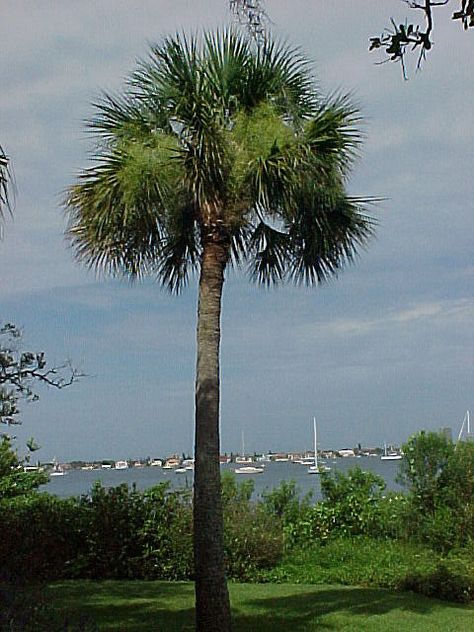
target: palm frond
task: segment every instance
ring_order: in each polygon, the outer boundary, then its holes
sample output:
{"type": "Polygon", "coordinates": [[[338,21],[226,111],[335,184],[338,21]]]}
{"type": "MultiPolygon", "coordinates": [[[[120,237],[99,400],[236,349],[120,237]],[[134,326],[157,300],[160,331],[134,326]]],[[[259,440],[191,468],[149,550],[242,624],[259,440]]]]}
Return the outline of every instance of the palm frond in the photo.
{"type": "Polygon", "coordinates": [[[249,89],[255,89],[255,95],[260,99],[272,99],[278,106],[282,115],[291,117],[295,121],[311,115],[316,105],[317,89],[311,75],[311,68],[310,63],[299,48],[288,46],[285,42],[268,39],[254,57],[252,70],[249,76],[249,89]]]}
{"type": "Polygon", "coordinates": [[[300,201],[298,211],[288,229],[290,238],[289,253],[288,278],[297,284],[316,285],[326,282],[335,275],[346,265],[352,263],[361,248],[365,248],[374,233],[375,221],[366,213],[365,208],[372,201],[359,198],[350,198],[341,190],[338,196],[333,194],[328,196],[323,192],[313,190],[305,195],[300,201]]]}
{"type": "Polygon", "coordinates": [[[197,218],[195,209],[192,204],[183,205],[168,216],[163,235],[161,251],[156,267],[157,276],[162,285],[172,293],[178,293],[187,285],[190,274],[197,270],[201,252],[200,240],[196,222],[197,218]]]}
{"type": "Polygon", "coordinates": [[[287,261],[289,253],[290,239],[288,234],[277,229],[261,221],[255,227],[249,238],[248,251],[252,256],[249,270],[251,279],[256,282],[265,285],[277,284],[281,282],[285,279],[287,261]]]}
{"type": "Polygon", "coordinates": [[[154,132],[164,129],[167,125],[167,118],[159,115],[160,111],[150,110],[145,103],[133,99],[129,96],[120,96],[103,93],[101,97],[93,104],[97,112],[95,116],[88,122],[88,127],[96,137],[107,144],[112,145],[119,141],[132,140],[146,142],[150,140],[154,132]]]}
{"type": "Polygon", "coordinates": [[[357,156],[363,139],[360,129],[361,117],[357,107],[352,103],[349,95],[337,95],[319,103],[316,111],[304,126],[303,142],[307,144],[308,148],[321,165],[336,165],[345,174],[357,156]]]}
{"type": "Polygon", "coordinates": [[[165,137],[163,145],[151,149],[132,143],[117,148],[103,156],[100,163],[82,172],[76,185],[70,188],[66,201],[69,218],[68,235],[78,257],[92,267],[101,268],[113,274],[124,274],[135,276],[146,273],[161,254],[166,209],[177,193],[177,183],[167,161],[163,159],[163,152],[172,151],[173,146],[165,146],[168,141],[165,137]]]}

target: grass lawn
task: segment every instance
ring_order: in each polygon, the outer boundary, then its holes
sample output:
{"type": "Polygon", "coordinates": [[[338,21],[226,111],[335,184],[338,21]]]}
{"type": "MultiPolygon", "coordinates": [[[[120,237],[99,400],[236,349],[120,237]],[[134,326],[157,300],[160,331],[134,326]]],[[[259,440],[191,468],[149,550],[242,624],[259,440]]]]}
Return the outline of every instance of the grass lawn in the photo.
{"type": "MultiPolygon", "coordinates": [[[[235,632],[323,631],[344,632],[474,632],[474,608],[430,599],[410,593],[393,593],[384,589],[350,587],[329,585],[277,584],[230,584],[230,588],[235,632]]],[[[148,632],[193,630],[193,584],[185,582],[135,581],[67,581],[48,585],[47,598],[59,609],[72,610],[93,617],[101,631],[128,632],[144,631],[148,632]]]]}

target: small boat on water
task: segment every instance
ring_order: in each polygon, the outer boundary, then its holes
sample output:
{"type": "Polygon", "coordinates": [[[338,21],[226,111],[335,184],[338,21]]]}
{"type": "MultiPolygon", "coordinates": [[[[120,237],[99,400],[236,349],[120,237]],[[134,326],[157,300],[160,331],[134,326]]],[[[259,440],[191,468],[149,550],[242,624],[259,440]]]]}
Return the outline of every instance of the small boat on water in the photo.
{"type": "Polygon", "coordinates": [[[235,469],[235,474],[249,474],[247,475],[256,474],[260,474],[264,472],[264,468],[262,467],[249,466],[246,466],[235,469]]]}
{"type": "Polygon", "coordinates": [[[388,451],[386,443],[384,443],[384,454],[379,458],[383,461],[395,461],[403,459],[403,455],[393,450],[389,451],[388,451]]]}
{"type": "Polygon", "coordinates": [[[53,460],[53,467],[49,474],[50,477],[64,476],[66,473],[64,469],[60,466],[55,457],[53,460]]]}
{"type": "Polygon", "coordinates": [[[115,469],[118,470],[123,470],[128,469],[128,462],[124,460],[120,460],[115,462],[115,469]]]}

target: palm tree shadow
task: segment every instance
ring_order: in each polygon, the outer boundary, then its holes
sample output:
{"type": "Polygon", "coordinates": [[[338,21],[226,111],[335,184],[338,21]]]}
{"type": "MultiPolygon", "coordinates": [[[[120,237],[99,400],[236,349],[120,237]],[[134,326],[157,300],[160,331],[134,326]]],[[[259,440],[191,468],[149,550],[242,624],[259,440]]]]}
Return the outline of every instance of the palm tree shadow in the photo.
{"type": "Polygon", "coordinates": [[[320,618],[333,613],[345,613],[354,620],[357,626],[357,617],[380,616],[394,610],[407,611],[419,614],[428,614],[437,608],[437,602],[417,595],[407,599],[407,594],[392,593],[382,589],[374,589],[347,587],[339,587],[333,589],[327,588],[317,591],[303,592],[297,595],[264,598],[248,599],[244,602],[247,611],[253,608],[257,611],[265,611],[251,615],[235,613],[236,631],[264,630],[279,629],[306,630],[308,625],[318,623],[318,629],[334,629],[332,624],[320,618]]]}
{"type": "Polygon", "coordinates": [[[60,612],[82,614],[87,612],[98,625],[98,629],[116,632],[140,632],[145,629],[155,632],[172,630],[190,632],[194,630],[194,586],[189,583],[159,582],[158,586],[150,583],[152,590],[144,589],[143,582],[123,581],[105,581],[82,582],[78,589],[68,582],[59,582],[49,586],[48,591],[51,595],[60,594],[65,589],[62,598],[60,612]],[[80,603],[80,612],[76,612],[78,603],[80,603]]]}
{"type": "MultiPolygon", "coordinates": [[[[367,617],[384,615],[392,611],[409,612],[425,616],[439,608],[439,601],[408,593],[395,593],[382,589],[335,586],[315,587],[309,590],[303,586],[298,594],[294,585],[279,585],[272,591],[272,596],[262,596],[262,586],[255,586],[256,596],[242,596],[239,600],[239,589],[233,590],[230,584],[234,632],[275,632],[279,630],[305,631],[314,629],[333,630],[338,628],[338,624],[326,619],[327,615],[336,614],[346,615],[356,629],[363,625],[367,617]]],[[[101,623],[99,629],[110,632],[139,632],[143,630],[162,632],[173,630],[180,632],[190,632],[194,630],[194,587],[192,583],[164,582],[150,583],[127,581],[90,581],[77,585],[67,582],[59,582],[50,586],[47,590],[51,597],[57,596],[62,609],[67,612],[81,604],[79,614],[84,614],[101,623]]],[[[462,605],[450,604],[451,608],[465,609],[462,605]]],[[[244,595],[252,595],[251,591],[243,591],[244,595]]]]}

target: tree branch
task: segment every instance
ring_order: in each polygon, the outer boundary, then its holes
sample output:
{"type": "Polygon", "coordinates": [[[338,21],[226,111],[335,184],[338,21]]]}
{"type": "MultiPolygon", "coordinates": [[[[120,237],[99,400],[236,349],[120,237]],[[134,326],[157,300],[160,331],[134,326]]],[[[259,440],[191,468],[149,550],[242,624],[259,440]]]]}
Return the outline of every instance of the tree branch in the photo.
{"type": "MultiPolygon", "coordinates": [[[[406,52],[419,49],[419,55],[416,67],[418,71],[427,53],[433,46],[432,37],[434,26],[434,18],[433,9],[447,5],[453,0],[425,0],[423,4],[410,0],[404,0],[410,9],[421,10],[424,15],[425,28],[419,24],[407,23],[398,25],[391,18],[392,28],[385,29],[380,36],[370,38],[369,51],[383,49],[387,56],[381,63],[388,61],[401,62],[403,77],[407,79],[405,63],[406,52]]],[[[465,29],[474,26],[474,0],[457,0],[460,4],[460,10],[452,14],[452,19],[460,19],[465,29]]]]}
{"type": "Polygon", "coordinates": [[[22,332],[15,325],[7,324],[0,328],[0,336],[7,340],[0,343],[0,423],[10,425],[20,423],[17,417],[19,413],[18,402],[21,399],[28,401],[36,401],[39,397],[33,386],[38,383],[59,389],[66,388],[85,375],[73,367],[70,361],[58,366],[48,367],[44,352],[22,351],[20,347],[22,332]]]}

